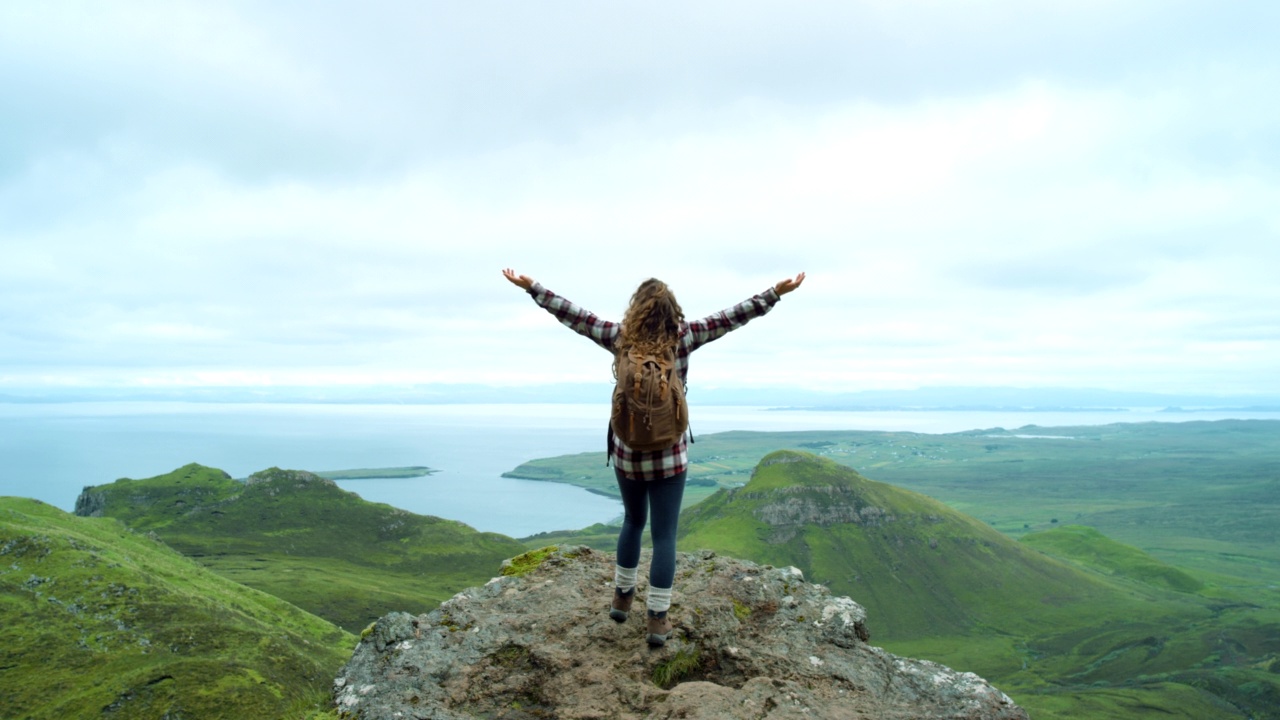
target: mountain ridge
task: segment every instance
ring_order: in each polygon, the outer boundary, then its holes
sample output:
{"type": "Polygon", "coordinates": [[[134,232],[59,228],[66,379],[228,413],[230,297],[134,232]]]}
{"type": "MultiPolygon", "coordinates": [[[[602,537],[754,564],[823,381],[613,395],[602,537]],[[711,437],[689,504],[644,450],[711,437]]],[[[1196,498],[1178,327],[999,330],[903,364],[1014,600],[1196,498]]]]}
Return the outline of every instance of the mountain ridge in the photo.
{"type": "Polygon", "coordinates": [[[416,514],[384,504],[367,502],[326,478],[304,471],[269,468],[239,482],[220,470],[191,463],[170,473],[141,480],[121,479],[109,484],[86,487],[76,502],[77,515],[115,517],[136,530],[154,533],[169,545],[229,579],[270,592],[356,633],[391,607],[425,609],[462,588],[487,577],[495,565],[525,549],[518,541],[495,533],[481,533],[458,521],[416,514]]]}

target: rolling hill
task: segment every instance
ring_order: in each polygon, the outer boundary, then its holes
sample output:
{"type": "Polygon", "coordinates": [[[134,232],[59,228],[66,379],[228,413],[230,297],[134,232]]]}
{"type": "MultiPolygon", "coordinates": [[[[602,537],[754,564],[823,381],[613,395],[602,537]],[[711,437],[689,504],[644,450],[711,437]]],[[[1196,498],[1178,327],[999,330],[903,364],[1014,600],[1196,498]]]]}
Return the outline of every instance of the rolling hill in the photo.
{"type": "Polygon", "coordinates": [[[802,451],[777,451],[764,458],[745,487],[720,492],[682,514],[680,543],[685,548],[701,547],[777,565],[795,565],[839,594],[850,595],[866,606],[877,627],[878,637],[902,640],[970,632],[976,628],[998,626],[1007,631],[1024,632],[1060,613],[1074,614],[1073,606],[1095,603],[1114,594],[1114,589],[1097,578],[1012,540],[980,522],[923,495],[867,479],[847,467],[802,451]]]}
{"type": "Polygon", "coordinates": [[[504,559],[525,552],[521,543],[496,533],[481,533],[460,522],[419,515],[363,499],[312,473],[273,468],[253,475],[243,483],[216,469],[191,464],[161,476],[141,480],[122,479],[110,484],[86,488],[77,501],[76,515],[113,517],[139,532],[152,532],[170,546],[226,578],[271,593],[355,633],[388,611],[425,612],[457,591],[489,579],[504,559]]]}

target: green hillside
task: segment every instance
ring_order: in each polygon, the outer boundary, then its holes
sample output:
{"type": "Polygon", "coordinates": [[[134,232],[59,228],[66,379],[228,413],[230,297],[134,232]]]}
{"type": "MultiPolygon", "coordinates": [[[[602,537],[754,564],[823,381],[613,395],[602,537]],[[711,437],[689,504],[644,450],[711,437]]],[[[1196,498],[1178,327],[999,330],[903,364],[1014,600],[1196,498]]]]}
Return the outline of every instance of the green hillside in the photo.
{"type": "Polygon", "coordinates": [[[1021,539],[1024,544],[1060,558],[1110,575],[1185,593],[1195,593],[1206,589],[1205,583],[1180,569],[1169,565],[1133,547],[1111,540],[1092,527],[1069,525],[1052,530],[1028,534],[1021,539]]]}
{"type": "Polygon", "coordinates": [[[208,571],[149,536],[130,531],[113,519],[76,517],[35,500],[0,497],[0,704],[4,717],[61,720],[68,718],[304,718],[327,700],[333,674],[345,662],[356,639],[346,632],[273,596],[239,585],[208,571]]]}
{"type": "Polygon", "coordinates": [[[1190,718],[1280,717],[1280,684],[1272,670],[1280,668],[1280,617],[1274,605],[1249,604],[1233,593],[1095,533],[1063,528],[1020,543],[924,495],[866,479],[850,468],[806,452],[779,451],[766,455],[742,488],[722,490],[682,515],[680,545],[685,550],[706,548],[764,563],[798,566],[812,580],[828,584],[835,593],[849,595],[867,608],[873,641],[899,654],[936,660],[990,679],[1038,717],[1167,717],[1190,718]]]}
{"type": "Polygon", "coordinates": [[[682,515],[680,544],[685,548],[711,548],[728,554],[777,565],[795,565],[839,594],[851,596],[867,607],[877,639],[902,640],[968,633],[980,628],[999,628],[1001,632],[1025,634],[1046,621],[1060,623],[1076,614],[1081,605],[1095,605],[1114,596],[1114,589],[1090,574],[1051,559],[930,498],[863,477],[854,470],[805,452],[779,451],[764,457],[746,486],[720,492],[682,515]]]}
{"type": "Polygon", "coordinates": [[[271,468],[238,482],[219,470],[192,464],[162,476],[142,480],[122,479],[110,484],[86,488],[77,502],[76,514],[114,517],[137,531],[152,532],[173,548],[223,576],[290,601],[353,632],[390,611],[426,612],[459,590],[488,580],[504,559],[524,552],[523,544],[499,534],[479,532],[460,522],[415,514],[383,504],[368,502],[315,474],[271,468]]]}

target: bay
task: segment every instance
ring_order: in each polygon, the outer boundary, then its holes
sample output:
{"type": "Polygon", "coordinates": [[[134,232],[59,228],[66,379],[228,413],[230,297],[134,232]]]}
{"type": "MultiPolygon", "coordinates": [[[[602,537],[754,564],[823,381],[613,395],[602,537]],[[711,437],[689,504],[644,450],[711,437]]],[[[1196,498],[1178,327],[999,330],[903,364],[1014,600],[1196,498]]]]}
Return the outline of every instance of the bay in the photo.
{"type": "MultiPolygon", "coordinates": [[[[192,462],[222,469],[240,478],[271,466],[315,471],[424,465],[439,471],[422,478],[349,480],[338,483],[368,500],[387,503],[417,513],[456,519],[480,530],[520,537],[543,531],[573,529],[616,518],[622,512],[619,502],[566,485],[501,478],[501,474],[532,458],[603,450],[607,406],[591,404],[478,404],[456,405],[240,404],[161,402],[83,402],[38,404],[0,404],[0,494],[32,497],[70,511],[81,489],[123,477],[142,478],[162,474],[192,462]]],[[[739,430],[881,430],[941,433],[1000,427],[1095,425],[1119,422],[1173,422],[1235,418],[1280,419],[1280,413],[1235,411],[1167,412],[1152,408],[1117,411],[779,411],[756,407],[692,406],[694,434],[739,430]]]]}

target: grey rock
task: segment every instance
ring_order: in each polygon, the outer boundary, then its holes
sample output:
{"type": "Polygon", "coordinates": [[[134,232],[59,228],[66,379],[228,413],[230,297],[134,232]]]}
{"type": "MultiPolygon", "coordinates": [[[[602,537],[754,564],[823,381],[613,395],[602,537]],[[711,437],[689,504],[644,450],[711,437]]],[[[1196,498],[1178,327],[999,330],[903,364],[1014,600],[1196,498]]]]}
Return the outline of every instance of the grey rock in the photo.
{"type": "Polygon", "coordinates": [[[983,679],[929,662],[898,657],[869,644],[865,612],[857,603],[804,580],[800,570],[759,565],[706,552],[679,555],[671,616],[676,628],[666,646],[652,650],[646,645],[642,587],[628,623],[616,624],[606,614],[612,591],[614,557],[584,547],[560,548],[524,576],[504,576],[458,594],[427,615],[391,613],[370,627],[334,684],[334,700],[343,718],[457,720],[464,718],[557,719],[721,718],[752,719],[813,718],[1026,719],[1026,713],[983,679]]]}
{"type": "Polygon", "coordinates": [[[83,517],[100,517],[104,515],[106,502],[106,494],[100,491],[96,492],[90,487],[85,487],[77,498],[74,509],[74,514],[83,517]]]}

